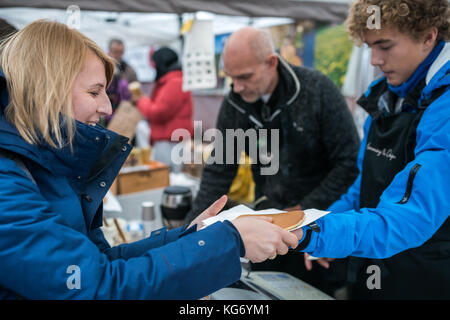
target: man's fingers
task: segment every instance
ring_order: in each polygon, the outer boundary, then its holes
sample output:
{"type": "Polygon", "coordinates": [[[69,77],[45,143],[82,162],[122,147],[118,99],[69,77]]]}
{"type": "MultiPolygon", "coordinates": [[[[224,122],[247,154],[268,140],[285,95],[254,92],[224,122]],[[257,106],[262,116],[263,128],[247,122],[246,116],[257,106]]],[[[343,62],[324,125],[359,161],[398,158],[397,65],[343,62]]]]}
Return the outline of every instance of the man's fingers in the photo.
{"type": "Polygon", "coordinates": [[[323,267],[327,269],[329,268],[329,263],[330,262],[326,261],[326,259],[318,259],[317,262],[323,267]]]}
{"type": "Polygon", "coordinates": [[[309,255],[310,254],[304,253],[304,257],[305,265],[306,268],[309,272],[312,268],[312,261],[308,259],[309,255]]]}

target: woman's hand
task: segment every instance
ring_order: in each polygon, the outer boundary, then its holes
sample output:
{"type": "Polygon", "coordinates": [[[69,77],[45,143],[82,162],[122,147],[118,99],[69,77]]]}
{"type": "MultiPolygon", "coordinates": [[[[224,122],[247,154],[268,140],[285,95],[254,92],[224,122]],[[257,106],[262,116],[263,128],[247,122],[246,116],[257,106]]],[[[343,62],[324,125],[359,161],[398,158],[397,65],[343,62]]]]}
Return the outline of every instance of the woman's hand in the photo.
{"type": "Polygon", "coordinates": [[[214,216],[221,211],[227,202],[227,197],[228,196],[224,195],[222,197],[217,200],[209,207],[194,219],[191,223],[188,228],[190,228],[196,224],[197,224],[197,231],[202,228],[202,224],[201,222],[206,219],[214,216]]]}
{"type": "Polygon", "coordinates": [[[289,249],[289,247],[294,248],[298,245],[298,237],[294,234],[288,231],[284,230],[278,226],[272,223],[272,218],[268,217],[243,217],[231,221],[238,231],[245,246],[245,258],[253,262],[261,262],[269,259],[273,259],[278,255],[283,255],[287,253],[289,249]]]}

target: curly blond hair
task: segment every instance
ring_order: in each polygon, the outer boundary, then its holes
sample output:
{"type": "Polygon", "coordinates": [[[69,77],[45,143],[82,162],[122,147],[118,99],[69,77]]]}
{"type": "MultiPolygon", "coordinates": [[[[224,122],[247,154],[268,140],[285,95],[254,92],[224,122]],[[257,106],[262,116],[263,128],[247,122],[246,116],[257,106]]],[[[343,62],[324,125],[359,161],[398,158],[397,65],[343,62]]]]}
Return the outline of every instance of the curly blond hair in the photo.
{"type": "Polygon", "coordinates": [[[397,28],[400,32],[408,34],[415,40],[419,40],[429,28],[434,27],[438,28],[438,33],[437,40],[450,40],[450,10],[447,0],[400,0],[396,1],[388,0],[358,0],[351,5],[349,16],[346,22],[347,29],[353,41],[358,44],[362,44],[365,33],[369,30],[368,23],[374,13],[370,10],[369,6],[377,6],[380,10],[381,19],[380,24],[381,30],[392,27],[397,28]]]}

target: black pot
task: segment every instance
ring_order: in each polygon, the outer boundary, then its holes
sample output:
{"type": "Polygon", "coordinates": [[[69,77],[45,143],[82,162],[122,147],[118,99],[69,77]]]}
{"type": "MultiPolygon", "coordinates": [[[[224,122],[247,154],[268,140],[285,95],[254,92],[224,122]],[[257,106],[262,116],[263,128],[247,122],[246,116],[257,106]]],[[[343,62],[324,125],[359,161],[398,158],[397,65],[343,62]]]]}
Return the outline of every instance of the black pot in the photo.
{"type": "Polygon", "coordinates": [[[187,214],[190,210],[192,206],[192,193],[190,188],[181,186],[171,186],[164,189],[161,204],[161,212],[163,217],[165,221],[170,222],[167,224],[172,225],[171,221],[184,221],[187,214]]]}

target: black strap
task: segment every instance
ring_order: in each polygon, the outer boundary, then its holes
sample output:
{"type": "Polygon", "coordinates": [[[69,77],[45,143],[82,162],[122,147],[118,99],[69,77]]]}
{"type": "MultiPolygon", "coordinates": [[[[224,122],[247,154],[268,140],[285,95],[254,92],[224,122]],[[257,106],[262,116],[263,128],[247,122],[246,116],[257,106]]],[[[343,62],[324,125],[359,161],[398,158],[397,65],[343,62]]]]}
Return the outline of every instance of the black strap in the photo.
{"type": "Polygon", "coordinates": [[[313,230],[312,229],[308,229],[306,232],[306,234],[303,240],[293,251],[295,252],[299,252],[304,250],[309,244],[311,240],[311,235],[313,230]]]}

